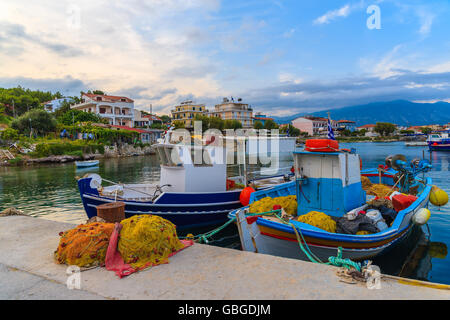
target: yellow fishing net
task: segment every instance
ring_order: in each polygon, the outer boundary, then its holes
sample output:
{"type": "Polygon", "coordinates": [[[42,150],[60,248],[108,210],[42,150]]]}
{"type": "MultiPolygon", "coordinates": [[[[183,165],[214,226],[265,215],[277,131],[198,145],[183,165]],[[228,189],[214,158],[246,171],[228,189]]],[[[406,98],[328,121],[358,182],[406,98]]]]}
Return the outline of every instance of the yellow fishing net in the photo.
{"type": "Polygon", "coordinates": [[[380,184],[372,184],[366,191],[367,194],[376,196],[380,198],[383,198],[390,195],[394,190],[390,191],[392,187],[386,185],[380,184]]]}
{"type": "Polygon", "coordinates": [[[110,223],[100,223],[93,223],[80,225],[73,229],[60,233],[61,238],[60,239],[59,245],[54,255],[56,261],[60,264],[76,265],[80,267],[87,267],[104,264],[110,237],[114,228],[114,224],[110,223]]]}
{"type": "Polygon", "coordinates": [[[267,212],[273,210],[274,205],[280,205],[285,211],[289,215],[294,217],[297,213],[297,205],[296,196],[290,195],[291,196],[275,197],[277,198],[266,197],[251,204],[249,208],[250,213],[260,213],[267,212]]]}
{"type": "Polygon", "coordinates": [[[136,269],[141,269],[151,265],[156,265],[168,262],[168,256],[184,247],[177,236],[175,225],[169,221],[155,215],[139,215],[121,221],[123,227],[120,233],[120,238],[118,244],[118,249],[125,263],[129,264],[136,269]]]}
{"type": "Polygon", "coordinates": [[[361,176],[361,179],[362,187],[365,191],[366,190],[372,186],[372,183],[369,178],[365,176],[361,176]]]}
{"type": "Polygon", "coordinates": [[[296,220],[300,222],[306,223],[324,230],[332,233],[336,233],[336,222],[330,217],[324,213],[315,211],[312,211],[304,215],[298,216],[296,220]]]}

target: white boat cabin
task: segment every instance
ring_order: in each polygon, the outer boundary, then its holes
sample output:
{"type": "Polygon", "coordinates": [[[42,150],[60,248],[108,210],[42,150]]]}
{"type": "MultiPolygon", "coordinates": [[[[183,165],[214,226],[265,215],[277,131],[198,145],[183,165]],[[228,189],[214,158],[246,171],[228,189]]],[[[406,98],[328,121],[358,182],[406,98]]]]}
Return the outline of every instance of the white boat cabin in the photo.
{"type": "Polygon", "coordinates": [[[335,216],[341,216],[347,212],[364,204],[366,200],[366,194],[361,185],[360,166],[360,162],[359,155],[353,153],[343,152],[334,152],[330,153],[299,151],[294,153],[298,206],[298,215],[302,215],[312,211],[318,211],[335,216]]]}
{"type": "Polygon", "coordinates": [[[168,192],[221,192],[226,191],[227,168],[226,159],[226,153],[224,147],[210,146],[201,146],[177,144],[159,144],[154,146],[157,151],[161,164],[160,186],[169,185],[163,189],[168,192]]]}

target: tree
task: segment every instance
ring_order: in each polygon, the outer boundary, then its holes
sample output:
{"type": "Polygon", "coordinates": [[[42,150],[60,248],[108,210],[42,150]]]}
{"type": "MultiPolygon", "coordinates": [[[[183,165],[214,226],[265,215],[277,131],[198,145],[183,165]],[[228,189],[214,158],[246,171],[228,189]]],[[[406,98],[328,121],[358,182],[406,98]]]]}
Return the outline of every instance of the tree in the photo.
{"type": "Polygon", "coordinates": [[[38,135],[44,135],[50,132],[55,131],[57,123],[53,116],[49,113],[43,110],[35,109],[27,112],[11,123],[12,128],[17,130],[23,134],[30,135],[30,129],[32,133],[36,133],[38,135]]]}
{"type": "Polygon", "coordinates": [[[197,114],[194,119],[194,121],[200,121],[202,125],[202,132],[204,132],[209,129],[210,118],[208,116],[197,114]]]}
{"type": "Polygon", "coordinates": [[[105,95],[105,93],[103,91],[99,90],[93,90],[92,93],[98,95],[105,95]]]}
{"type": "Polygon", "coordinates": [[[431,133],[432,131],[432,129],[428,127],[424,127],[420,129],[423,134],[427,134],[427,135],[431,133]]]}
{"type": "Polygon", "coordinates": [[[367,134],[367,129],[362,129],[357,132],[358,136],[365,136],[366,132],[367,134]]]}
{"type": "Polygon", "coordinates": [[[160,119],[161,119],[163,123],[170,123],[171,121],[171,120],[170,116],[166,115],[162,115],[161,117],[160,115],[160,119]]]}
{"type": "Polygon", "coordinates": [[[262,122],[257,120],[257,121],[254,122],[254,129],[258,129],[259,130],[264,128],[264,126],[262,122]]]}
{"type": "Polygon", "coordinates": [[[300,135],[301,133],[301,131],[297,128],[293,126],[290,123],[288,126],[288,130],[289,136],[292,136],[296,137],[300,135]]]}
{"type": "Polygon", "coordinates": [[[382,136],[387,136],[391,134],[395,131],[396,127],[394,124],[381,122],[377,122],[375,126],[374,131],[378,133],[382,136]]]}
{"type": "Polygon", "coordinates": [[[221,118],[217,117],[211,117],[210,119],[209,128],[213,129],[217,129],[221,131],[224,129],[224,122],[221,118]]]}
{"type": "Polygon", "coordinates": [[[185,123],[181,120],[176,120],[172,123],[175,127],[175,129],[180,129],[185,128],[185,123]]]}
{"type": "Polygon", "coordinates": [[[278,124],[276,124],[273,120],[269,119],[270,120],[266,120],[264,124],[264,129],[270,130],[273,129],[278,129],[278,124]]]}
{"type": "Polygon", "coordinates": [[[242,125],[240,121],[236,120],[233,120],[229,119],[224,121],[224,129],[232,129],[234,130],[242,128],[242,125]]]}
{"type": "Polygon", "coordinates": [[[86,122],[103,123],[107,123],[107,121],[99,116],[93,113],[86,112],[79,110],[73,109],[63,114],[58,120],[62,123],[66,125],[71,125],[80,122],[86,122]]]}
{"type": "Polygon", "coordinates": [[[18,139],[19,135],[18,136],[18,131],[14,129],[10,128],[6,128],[6,129],[0,132],[0,134],[1,138],[5,140],[14,141],[18,139]]]}

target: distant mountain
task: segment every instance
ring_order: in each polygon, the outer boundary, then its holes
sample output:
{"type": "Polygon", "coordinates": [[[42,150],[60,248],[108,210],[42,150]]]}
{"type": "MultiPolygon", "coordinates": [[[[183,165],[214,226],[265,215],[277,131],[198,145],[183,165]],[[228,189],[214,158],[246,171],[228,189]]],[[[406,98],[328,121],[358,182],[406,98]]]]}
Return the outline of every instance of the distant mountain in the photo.
{"type": "Polygon", "coordinates": [[[368,103],[370,104],[352,106],[335,109],[327,110],[311,113],[301,113],[287,117],[273,117],[278,123],[288,123],[298,117],[307,115],[327,117],[327,112],[330,112],[331,119],[338,120],[351,120],[356,122],[358,126],[369,124],[374,124],[377,122],[387,122],[396,124],[400,126],[422,125],[435,124],[445,124],[450,122],[450,103],[445,102],[427,103],[416,103],[404,100],[397,100],[395,101],[368,103]]]}

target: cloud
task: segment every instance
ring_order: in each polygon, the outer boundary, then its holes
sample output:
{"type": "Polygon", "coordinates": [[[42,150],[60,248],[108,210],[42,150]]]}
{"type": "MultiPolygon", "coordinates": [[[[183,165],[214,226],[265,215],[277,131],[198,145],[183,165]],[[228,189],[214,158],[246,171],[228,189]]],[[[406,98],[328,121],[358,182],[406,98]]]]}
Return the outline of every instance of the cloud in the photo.
{"type": "MultiPolygon", "coordinates": [[[[0,40],[3,39],[2,43],[7,41],[11,44],[19,44],[22,41],[28,42],[36,44],[57,54],[63,56],[68,57],[72,57],[77,56],[83,54],[83,51],[77,48],[59,43],[49,41],[39,36],[28,33],[23,25],[4,22],[0,24],[0,40]]],[[[22,49],[16,52],[20,52],[24,51],[23,47],[22,49]]],[[[23,43],[22,46],[26,46],[23,43]]]]}
{"type": "Polygon", "coordinates": [[[334,20],[335,20],[340,17],[347,17],[350,13],[352,10],[350,5],[346,3],[346,5],[338,9],[333,10],[329,11],[323,15],[314,20],[313,24],[327,24],[334,20]]]}
{"type": "Polygon", "coordinates": [[[326,82],[315,80],[303,81],[297,84],[294,80],[281,82],[277,85],[261,88],[257,88],[241,94],[245,99],[250,101],[257,106],[258,112],[262,109],[279,116],[305,112],[310,112],[372,102],[403,99],[410,100],[443,100],[450,99],[450,72],[436,73],[426,73],[403,70],[403,73],[391,77],[381,78],[374,75],[356,76],[341,78],[326,82]]]}
{"type": "Polygon", "coordinates": [[[70,76],[67,76],[59,78],[32,78],[22,77],[18,77],[0,77],[0,87],[9,88],[20,86],[34,90],[48,91],[55,92],[59,90],[63,95],[68,96],[78,96],[82,90],[83,92],[92,85],[79,79],[75,79],[70,76]]]}

